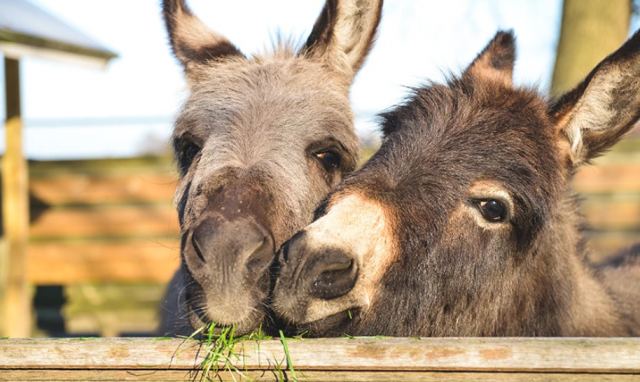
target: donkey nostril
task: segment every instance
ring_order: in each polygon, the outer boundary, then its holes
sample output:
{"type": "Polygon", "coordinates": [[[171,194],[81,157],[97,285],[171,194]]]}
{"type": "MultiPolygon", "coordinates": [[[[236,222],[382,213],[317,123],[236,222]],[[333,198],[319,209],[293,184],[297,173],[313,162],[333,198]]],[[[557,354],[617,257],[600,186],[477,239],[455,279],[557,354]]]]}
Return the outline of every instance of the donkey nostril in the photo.
{"type": "Polygon", "coordinates": [[[289,242],[286,242],[283,246],[281,252],[281,259],[284,263],[288,262],[289,256],[289,252],[290,246],[289,242]]]}
{"type": "Polygon", "coordinates": [[[331,259],[331,262],[325,264],[323,273],[332,272],[336,272],[348,270],[352,267],[354,263],[352,259],[347,257],[339,257],[331,259]]]}
{"type": "MultiPolygon", "coordinates": [[[[304,241],[305,231],[299,231],[291,237],[288,241],[283,244],[280,254],[281,254],[280,259],[282,263],[287,263],[289,260],[290,256],[289,256],[293,246],[297,243],[304,241]]],[[[296,249],[293,249],[293,253],[296,254],[296,249]]],[[[301,245],[296,246],[299,248],[301,245]]]]}
{"type": "MultiPolygon", "coordinates": [[[[255,250],[254,250],[246,261],[246,267],[250,275],[254,277],[260,277],[272,263],[275,255],[274,243],[271,235],[265,232],[262,240],[255,250]]],[[[261,231],[265,231],[263,228],[261,231]]]]}
{"type": "Polygon", "coordinates": [[[214,243],[212,241],[214,235],[216,231],[216,227],[215,222],[211,219],[207,219],[202,222],[193,230],[192,235],[191,241],[194,249],[194,251],[201,261],[206,263],[206,257],[207,251],[214,247],[214,243]]]}
{"type": "Polygon", "coordinates": [[[337,256],[333,255],[325,261],[318,263],[316,273],[317,274],[311,286],[310,294],[314,297],[327,300],[336,298],[344,295],[353,289],[357,279],[358,269],[357,265],[352,258],[342,255],[337,256]]]}
{"type": "Polygon", "coordinates": [[[271,245],[271,240],[265,238],[264,242],[260,246],[255,252],[253,252],[247,261],[247,269],[251,275],[260,276],[269,266],[273,260],[274,253],[273,252],[273,245],[271,245]]]}
{"type": "Polygon", "coordinates": [[[198,241],[197,237],[194,233],[192,236],[192,244],[195,252],[202,262],[206,262],[206,261],[203,254],[203,250],[199,242],[198,241]]]}

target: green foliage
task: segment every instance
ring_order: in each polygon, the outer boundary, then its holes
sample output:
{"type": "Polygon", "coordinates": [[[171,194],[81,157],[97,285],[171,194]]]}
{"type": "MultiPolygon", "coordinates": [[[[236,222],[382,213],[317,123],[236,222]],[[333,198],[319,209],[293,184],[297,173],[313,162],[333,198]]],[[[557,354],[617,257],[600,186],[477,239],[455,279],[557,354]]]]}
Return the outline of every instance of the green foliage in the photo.
{"type": "MultiPolygon", "coordinates": [[[[236,351],[237,345],[244,341],[256,341],[259,349],[260,341],[273,339],[262,331],[261,327],[249,334],[241,336],[236,336],[236,326],[225,326],[221,327],[211,323],[196,330],[184,340],[199,339],[205,355],[192,377],[192,381],[204,382],[220,380],[220,372],[227,372],[232,380],[253,380],[245,374],[246,370],[242,363],[244,354],[236,351]]],[[[273,360],[274,376],[277,381],[299,381],[292,362],[286,338],[281,330],[279,339],[285,354],[285,360],[273,360]]]]}
{"type": "Polygon", "coordinates": [[[285,354],[287,364],[287,368],[290,372],[292,378],[294,382],[297,382],[298,380],[291,358],[288,347],[286,339],[282,330],[279,331],[280,336],[280,340],[283,346],[283,347],[285,354]]]}

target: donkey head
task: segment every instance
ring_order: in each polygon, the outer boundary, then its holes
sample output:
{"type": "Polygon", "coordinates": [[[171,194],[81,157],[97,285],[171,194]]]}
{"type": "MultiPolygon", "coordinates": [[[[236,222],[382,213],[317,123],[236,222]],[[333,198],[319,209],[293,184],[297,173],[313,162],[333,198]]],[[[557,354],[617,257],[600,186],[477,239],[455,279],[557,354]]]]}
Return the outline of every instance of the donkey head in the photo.
{"type": "Polygon", "coordinates": [[[596,67],[577,88],[551,104],[532,90],[513,87],[514,39],[511,33],[500,32],[459,78],[451,79],[446,86],[434,84],[416,90],[409,102],[384,115],[382,147],[363,168],[345,179],[317,213],[319,218],[284,245],[280,256],[281,272],[274,290],[274,310],[287,320],[318,335],[347,333],[363,335],[513,335],[560,334],[561,309],[573,300],[582,298],[568,284],[582,258],[568,258],[577,252],[579,237],[570,188],[571,176],[577,168],[614,144],[640,118],[640,32],[596,67]]]}
{"type": "Polygon", "coordinates": [[[246,57],[228,40],[207,28],[187,7],[184,0],[164,0],[163,12],[173,52],[183,66],[190,93],[175,123],[173,142],[180,173],[179,185],[175,196],[181,227],[181,255],[186,288],[182,300],[194,328],[210,321],[223,325],[236,325],[240,333],[255,328],[264,316],[262,306],[269,289],[269,267],[279,246],[296,231],[311,221],[313,209],[356,163],[357,144],[347,92],[371,45],[381,12],[381,1],[328,0],[305,45],[296,54],[292,48],[278,47],[271,55],[246,57]]]}

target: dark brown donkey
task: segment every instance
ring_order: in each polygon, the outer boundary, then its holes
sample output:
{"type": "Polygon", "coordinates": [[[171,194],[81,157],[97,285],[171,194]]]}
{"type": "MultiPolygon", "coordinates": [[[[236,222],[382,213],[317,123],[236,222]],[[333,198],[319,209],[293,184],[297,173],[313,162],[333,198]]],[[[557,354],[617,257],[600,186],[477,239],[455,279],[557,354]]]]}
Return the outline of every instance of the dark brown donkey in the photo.
{"type": "Polygon", "coordinates": [[[187,333],[209,322],[221,325],[236,325],[239,333],[249,332],[260,324],[264,316],[263,306],[270,287],[269,267],[279,246],[294,233],[312,221],[314,208],[356,163],[357,143],[348,96],[349,87],[370,48],[381,13],[382,0],[328,0],[303,47],[296,52],[292,47],[279,46],[269,55],[246,57],[224,37],[211,31],[179,0],[164,0],[163,12],[173,52],[183,66],[190,93],[175,123],[173,142],[180,173],[180,179],[175,198],[181,226],[181,266],[169,287],[161,331],[167,334],[187,333]]]}
{"type": "Polygon", "coordinates": [[[382,147],[366,165],[343,182],[318,212],[319,218],[282,248],[281,271],[275,287],[273,307],[281,317],[316,335],[474,336],[617,336],[640,335],[640,255],[629,254],[599,269],[589,264],[571,179],[578,168],[610,147],[640,119],[640,32],[596,67],[580,85],[556,101],[549,103],[535,91],[512,86],[514,39],[511,33],[500,32],[460,77],[449,80],[447,85],[432,84],[416,90],[409,102],[384,115],[382,147]]]}

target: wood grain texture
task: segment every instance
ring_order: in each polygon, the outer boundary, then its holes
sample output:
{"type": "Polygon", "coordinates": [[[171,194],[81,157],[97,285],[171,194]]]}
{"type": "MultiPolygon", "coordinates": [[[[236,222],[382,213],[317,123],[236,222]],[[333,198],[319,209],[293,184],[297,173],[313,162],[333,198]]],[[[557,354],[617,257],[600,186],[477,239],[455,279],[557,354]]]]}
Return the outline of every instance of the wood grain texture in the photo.
{"type": "Polygon", "coordinates": [[[30,238],[73,237],[112,236],[141,236],[164,235],[176,235],[179,231],[178,219],[176,210],[169,205],[148,207],[123,206],[92,209],[56,209],[45,212],[30,228],[30,238]]]}
{"type": "Polygon", "coordinates": [[[27,272],[29,282],[38,285],[67,285],[83,283],[104,282],[152,282],[163,283],[167,282],[178,268],[180,256],[179,239],[141,239],[121,243],[101,242],[55,243],[30,243],[27,259],[27,272]]]}
{"type": "Polygon", "coordinates": [[[177,176],[170,173],[156,173],[141,169],[140,174],[105,174],[101,175],[83,174],[63,174],[53,177],[40,178],[36,177],[31,178],[30,188],[33,193],[49,205],[90,204],[149,202],[154,202],[170,204],[177,185],[177,176]]]}
{"type": "MultiPolygon", "coordinates": [[[[304,371],[298,374],[298,381],[313,382],[335,381],[348,382],[360,382],[364,381],[375,382],[389,381],[428,382],[467,382],[471,381],[548,382],[556,381],[569,382],[635,382],[640,381],[640,376],[628,374],[545,373],[459,372],[423,372],[379,371],[354,371],[350,372],[334,371],[304,371]]],[[[0,381],[112,381],[116,382],[125,381],[199,381],[199,377],[184,370],[45,370],[4,370],[0,377],[0,381]]],[[[245,378],[224,371],[219,373],[211,380],[216,381],[278,381],[277,373],[270,371],[248,371],[243,373],[245,378]]],[[[287,380],[293,380],[289,374],[287,380]]]]}
{"type": "Polygon", "coordinates": [[[31,308],[29,303],[31,295],[26,276],[26,260],[29,218],[28,179],[28,169],[23,150],[23,127],[21,118],[20,89],[20,61],[5,56],[4,60],[6,105],[5,140],[5,151],[2,161],[2,220],[3,232],[6,245],[5,250],[0,253],[0,265],[4,268],[0,275],[0,320],[3,324],[2,331],[11,336],[29,336],[31,324],[31,308]]]}
{"type": "Polygon", "coordinates": [[[640,169],[640,163],[629,163],[626,161],[622,163],[598,163],[595,165],[581,168],[575,176],[573,184],[576,191],[580,193],[615,192],[615,193],[630,192],[640,192],[640,177],[637,176],[640,169]]]}
{"type": "MultiPolygon", "coordinates": [[[[171,160],[164,158],[134,158],[123,160],[103,160],[60,162],[35,162],[31,164],[30,187],[33,195],[47,205],[32,226],[27,265],[30,281],[37,284],[95,282],[130,282],[141,281],[166,282],[177,265],[178,243],[177,217],[171,202],[177,177],[171,160]],[[162,245],[153,245],[160,240],[162,245]]],[[[640,170],[640,160],[635,156],[640,143],[637,138],[628,138],[619,145],[623,150],[615,151],[598,160],[596,165],[584,167],[576,176],[575,187],[586,198],[582,210],[592,231],[588,232],[594,261],[600,261],[620,249],[640,241],[640,178],[636,176],[640,170]]]]}
{"type": "MultiPolygon", "coordinates": [[[[287,340],[292,362],[298,371],[335,371],[352,372],[356,371],[417,372],[464,372],[563,373],[640,374],[640,338],[395,338],[360,337],[324,339],[291,339],[287,340]]],[[[6,370],[149,370],[190,371],[203,359],[203,350],[197,342],[178,339],[98,338],[90,339],[0,339],[0,375],[6,370]]],[[[236,367],[246,370],[270,370],[285,359],[282,345],[278,340],[246,341],[237,345],[234,352],[239,354],[236,367]]]]}
{"type": "MultiPolygon", "coordinates": [[[[587,220],[590,228],[604,230],[616,231],[633,230],[637,230],[640,236],[640,193],[638,198],[591,198],[584,201],[581,206],[581,212],[587,220]]],[[[637,172],[640,176],[640,167],[637,172]]]]}

